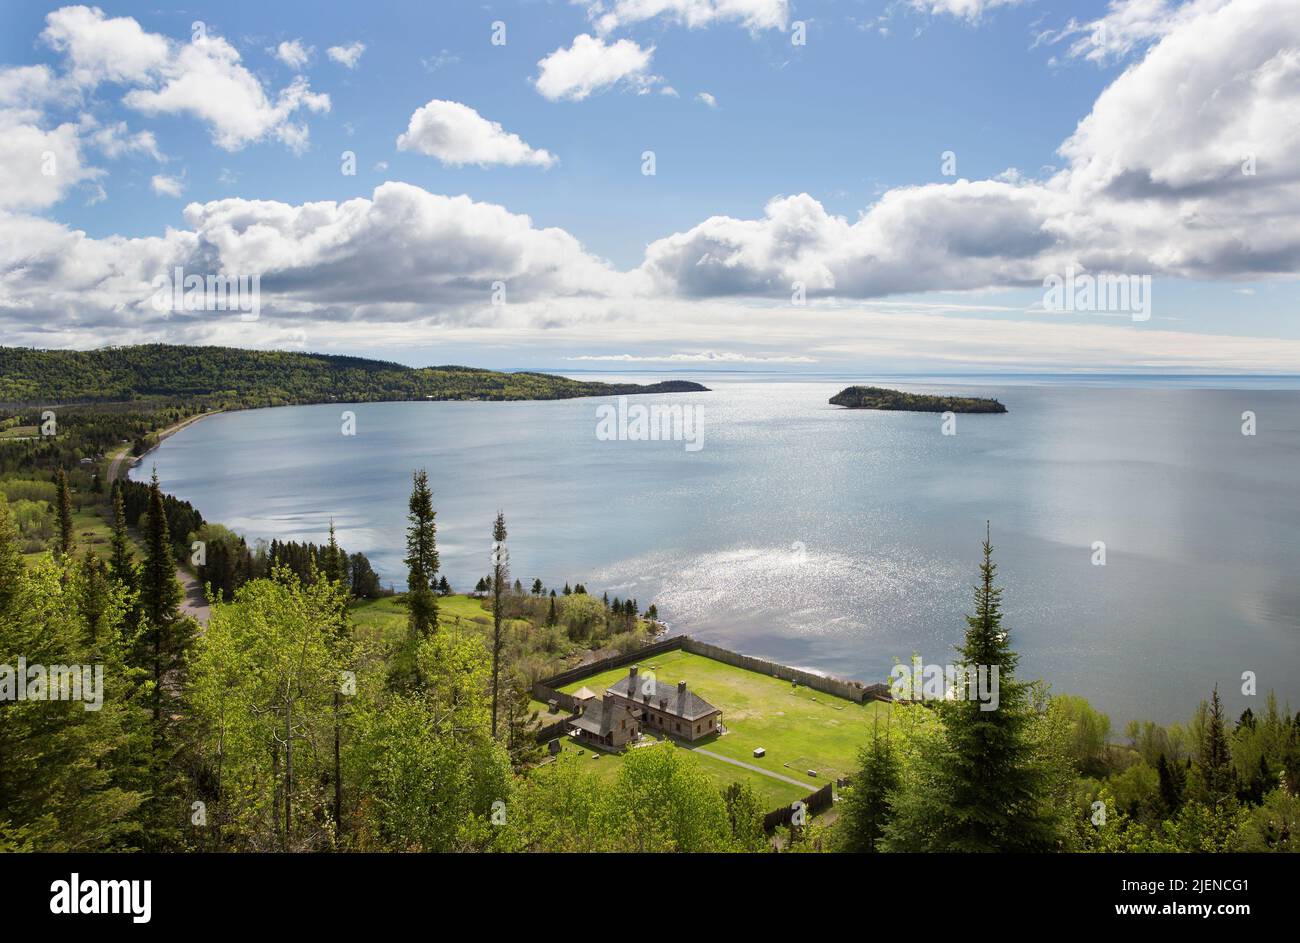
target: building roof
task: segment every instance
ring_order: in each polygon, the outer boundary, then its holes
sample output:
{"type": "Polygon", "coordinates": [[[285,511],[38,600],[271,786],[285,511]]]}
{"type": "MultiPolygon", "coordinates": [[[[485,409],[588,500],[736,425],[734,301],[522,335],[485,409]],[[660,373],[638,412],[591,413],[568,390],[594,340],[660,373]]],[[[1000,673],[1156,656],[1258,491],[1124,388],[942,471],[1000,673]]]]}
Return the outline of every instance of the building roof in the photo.
{"type": "Polygon", "coordinates": [[[588,702],[581,713],[570,720],[570,724],[597,736],[604,736],[617,728],[621,720],[632,720],[636,718],[626,706],[609,699],[588,702]]]}
{"type": "Polygon", "coordinates": [[[585,686],[573,693],[572,698],[576,701],[584,701],[596,697],[596,693],[587,687],[585,686]]]}
{"type": "Polygon", "coordinates": [[[639,688],[643,686],[634,671],[607,688],[610,692],[639,704],[643,704],[688,721],[699,719],[720,711],[693,692],[689,691],[683,683],[673,686],[656,683],[654,693],[649,695],[639,688]]]}

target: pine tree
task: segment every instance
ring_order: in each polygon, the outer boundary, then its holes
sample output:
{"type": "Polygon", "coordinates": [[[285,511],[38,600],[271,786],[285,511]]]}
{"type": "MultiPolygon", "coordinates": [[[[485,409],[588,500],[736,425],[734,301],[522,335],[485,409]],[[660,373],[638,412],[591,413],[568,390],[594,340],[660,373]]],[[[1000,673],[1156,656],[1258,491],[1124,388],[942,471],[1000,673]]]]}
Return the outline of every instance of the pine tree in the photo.
{"type": "Polygon", "coordinates": [[[1215,686],[1198,752],[1196,767],[1207,805],[1215,806],[1236,795],[1237,778],[1225,729],[1222,703],[1215,686]]]}
{"type": "Polygon", "coordinates": [[[337,542],[334,522],[331,520],[329,526],[329,538],[323,554],[322,573],[325,579],[331,582],[344,583],[346,579],[346,555],[340,548],[337,542]]]}
{"type": "Polygon", "coordinates": [[[508,578],[508,568],[509,556],[505,543],[507,535],[503,513],[499,510],[492,529],[493,593],[493,631],[491,688],[492,692],[491,723],[491,731],[493,738],[497,736],[497,721],[499,694],[499,663],[503,644],[501,599],[503,586],[508,578]]]}
{"type": "Polygon", "coordinates": [[[115,482],[113,488],[113,498],[114,516],[109,567],[110,575],[130,591],[136,590],[137,576],[133,553],[127,529],[122,490],[120,483],[115,482]]]}
{"type": "Polygon", "coordinates": [[[1157,768],[1159,788],[1162,803],[1167,817],[1175,815],[1182,806],[1185,786],[1185,776],[1181,767],[1178,763],[1169,763],[1163,751],[1159,757],[1157,768]]]}
{"type": "Polygon", "coordinates": [[[109,572],[105,565],[91,549],[87,549],[79,568],[79,579],[77,603],[79,613],[87,628],[89,640],[93,644],[98,642],[105,627],[110,600],[109,572]]]}
{"type": "Polygon", "coordinates": [[[182,599],[171,548],[170,535],[159,481],[155,470],[151,479],[145,536],[145,557],[140,573],[140,599],[144,624],[140,664],[151,668],[154,682],[153,701],[153,718],[156,726],[161,723],[164,674],[180,654],[174,629],[182,599]]]}
{"type": "Polygon", "coordinates": [[[554,590],[552,589],[549,600],[549,609],[545,624],[548,627],[553,627],[558,624],[558,618],[556,606],[556,598],[554,590]]]}
{"type": "Polygon", "coordinates": [[[956,699],[936,701],[933,706],[942,731],[932,755],[920,758],[927,767],[926,775],[912,778],[900,793],[894,819],[886,826],[886,847],[891,850],[921,850],[955,852],[1034,852],[1056,850],[1064,828],[1060,789],[1063,759],[1045,751],[1041,756],[1035,734],[1038,720],[1029,685],[1013,677],[1019,660],[1002,625],[1001,588],[996,586],[991,540],[985,538],[979,583],[974,587],[975,614],[967,617],[968,626],[958,659],[968,673],[983,668],[991,684],[993,668],[998,672],[998,702],[995,710],[959,692],[956,699]]]}
{"type": "Polygon", "coordinates": [[[56,496],[59,529],[56,548],[58,556],[62,558],[70,558],[73,552],[75,544],[75,536],[72,513],[70,488],[66,472],[61,468],[58,473],[57,481],[56,496]]]}
{"type": "Polygon", "coordinates": [[[860,853],[872,853],[880,851],[885,828],[892,816],[891,798],[901,785],[901,764],[891,745],[888,729],[882,734],[877,716],[871,741],[859,754],[859,768],[853,778],[852,787],[842,806],[840,822],[836,829],[841,845],[839,850],[860,853]]]}
{"type": "Polygon", "coordinates": [[[436,547],[436,514],[432,506],[432,495],[425,470],[421,469],[413,474],[413,487],[409,503],[407,538],[408,591],[407,596],[409,614],[408,621],[410,635],[413,642],[428,637],[436,631],[438,623],[438,606],[433,587],[439,565],[439,559],[436,547]]]}
{"type": "Polygon", "coordinates": [[[544,589],[542,582],[540,578],[536,578],[533,583],[531,593],[535,596],[539,597],[543,595],[544,589]]]}

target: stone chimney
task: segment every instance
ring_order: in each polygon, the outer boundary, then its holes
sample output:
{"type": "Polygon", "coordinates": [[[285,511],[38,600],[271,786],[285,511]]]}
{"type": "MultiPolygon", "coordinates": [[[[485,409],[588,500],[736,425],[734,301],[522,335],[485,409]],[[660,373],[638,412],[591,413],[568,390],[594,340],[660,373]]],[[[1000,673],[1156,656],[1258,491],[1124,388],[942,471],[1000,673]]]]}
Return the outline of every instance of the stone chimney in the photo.
{"type": "Polygon", "coordinates": [[[628,696],[633,699],[636,694],[636,688],[638,676],[638,665],[632,664],[629,670],[629,677],[628,696]]]}
{"type": "Polygon", "coordinates": [[[684,695],[686,691],[687,682],[685,680],[681,680],[678,684],[678,691],[679,695],[684,695]]]}

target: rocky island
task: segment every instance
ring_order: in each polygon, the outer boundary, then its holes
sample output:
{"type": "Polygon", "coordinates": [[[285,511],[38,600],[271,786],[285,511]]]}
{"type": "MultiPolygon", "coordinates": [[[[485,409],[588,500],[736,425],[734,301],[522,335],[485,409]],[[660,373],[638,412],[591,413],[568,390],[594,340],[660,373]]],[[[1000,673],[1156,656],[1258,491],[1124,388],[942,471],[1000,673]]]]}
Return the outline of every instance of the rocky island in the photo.
{"type": "Polygon", "coordinates": [[[850,386],[828,400],[830,404],[849,408],[908,411],[970,413],[1006,413],[1006,407],[995,399],[983,398],[942,396],[909,393],[884,388],[863,386],[850,386]]]}

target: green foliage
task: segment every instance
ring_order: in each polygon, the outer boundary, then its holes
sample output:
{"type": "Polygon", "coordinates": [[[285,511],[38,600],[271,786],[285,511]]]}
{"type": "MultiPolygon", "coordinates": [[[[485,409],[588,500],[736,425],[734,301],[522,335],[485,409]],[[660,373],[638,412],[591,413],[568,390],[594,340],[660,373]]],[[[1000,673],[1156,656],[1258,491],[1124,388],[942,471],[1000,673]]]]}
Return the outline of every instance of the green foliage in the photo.
{"type": "Polygon", "coordinates": [[[526,776],[509,805],[508,819],[496,847],[517,851],[713,852],[755,849],[756,837],[750,815],[757,802],[733,795],[732,810],[741,816],[734,832],[726,801],[688,751],[663,743],[633,750],[626,757],[613,783],[598,789],[595,778],[579,769],[577,758],[564,757],[526,776]]]}
{"type": "Polygon", "coordinates": [[[1084,774],[1095,773],[1103,769],[1105,764],[1110,732],[1110,720],[1107,715],[1093,709],[1086,699],[1075,695],[1061,694],[1052,697],[1050,709],[1060,715],[1068,731],[1068,750],[1076,769],[1084,774]]]}
{"type": "Polygon", "coordinates": [[[350,653],[339,618],[345,590],[323,581],[305,585],[283,568],[270,579],[253,580],[239,589],[231,603],[214,602],[209,626],[196,645],[188,694],[198,743],[196,760],[208,810],[206,831],[200,833],[206,847],[240,850],[303,850],[329,848],[332,844],[335,823],[317,813],[330,804],[325,784],[333,777],[331,748],[335,721],[335,700],[350,653]]]}
{"type": "Polygon", "coordinates": [[[882,733],[877,722],[873,727],[872,738],[859,754],[859,768],[853,777],[852,784],[841,804],[840,823],[837,829],[838,849],[846,852],[871,853],[882,850],[885,828],[892,816],[891,796],[897,793],[902,781],[900,760],[892,748],[888,727],[882,733]]]}
{"type": "Polygon", "coordinates": [[[416,654],[422,687],[412,692],[388,692],[380,702],[357,712],[357,751],[364,757],[361,790],[367,799],[360,828],[360,848],[423,851],[469,850],[490,840],[487,825],[495,802],[506,802],[509,794],[509,760],[505,748],[490,735],[489,658],[482,640],[442,631],[418,642],[416,654]]]}
{"type": "Polygon", "coordinates": [[[136,815],[145,797],[132,775],[131,758],[147,744],[146,716],[132,697],[133,681],[125,660],[126,641],[121,634],[124,605],[121,592],[101,581],[92,592],[80,567],[66,572],[48,560],[26,570],[18,554],[5,501],[0,501],[0,667],[0,687],[8,686],[7,696],[0,699],[0,848],[12,850],[67,851],[127,850],[135,847],[141,829],[136,815]],[[103,671],[100,708],[88,710],[85,689],[80,700],[31,699],[17,700],[14,693],[20,657],[29,666],[86,666],[103,671]],[[89,624],[81,601],[93,594],[96,625],[89,624]]]}

